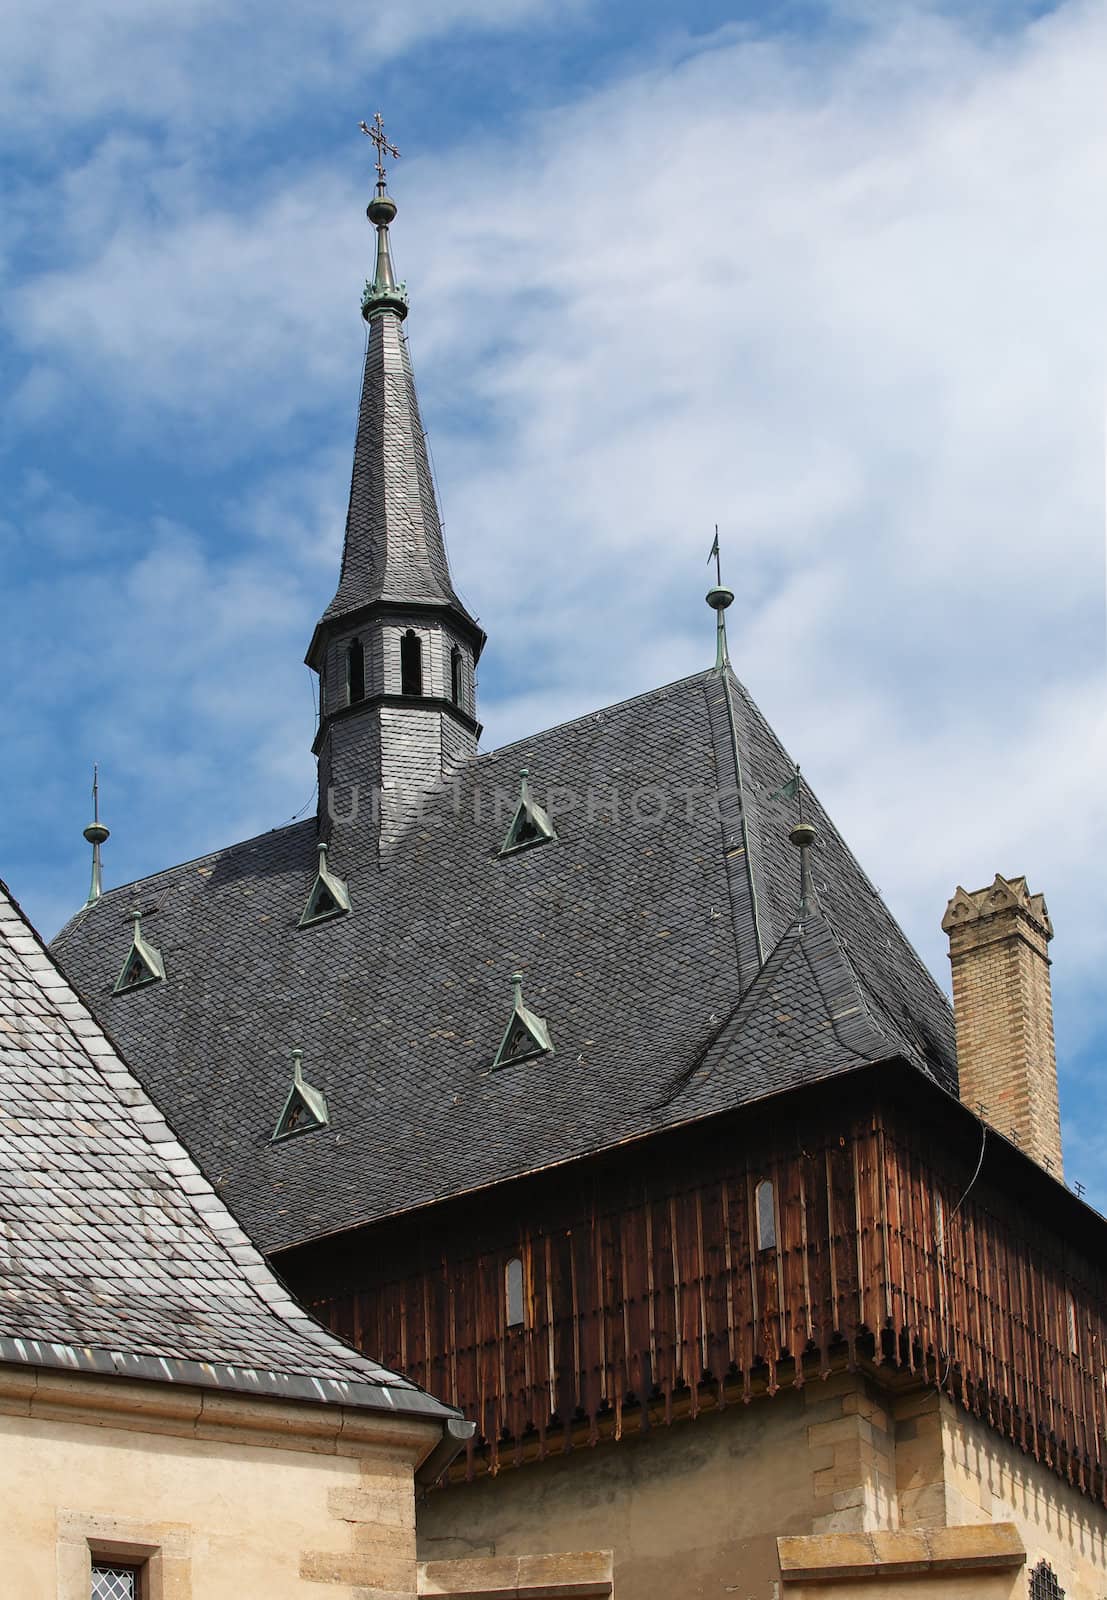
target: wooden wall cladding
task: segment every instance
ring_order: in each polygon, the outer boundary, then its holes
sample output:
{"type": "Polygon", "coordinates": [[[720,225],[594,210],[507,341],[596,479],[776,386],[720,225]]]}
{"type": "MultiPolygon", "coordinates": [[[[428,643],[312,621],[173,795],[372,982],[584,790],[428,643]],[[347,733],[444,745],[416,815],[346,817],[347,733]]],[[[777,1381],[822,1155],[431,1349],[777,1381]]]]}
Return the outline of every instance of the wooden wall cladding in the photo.
{"type": "Polygon", "coordinates": [[[386,1225],[347,1243],[299,1289],[317,1315],[370,1354],[458,1407],[479,1426],[467,1463],[470,1474],[607,1433],[647,1428],[653,1415],[728,1403],[827,1373],[837,1359],[880,1361],[939,1387],[1079,1488],[1107,1503],[1107,1293],[1102,1254],[1078,1252],[1058,1227],[986,1181],[970,1183],[974,1151],[951,1152],[909,1117],[866,1111],[842,1116],[723,1122],[678,1141],[654,1140],[619,1155],[438,1210],[431,1221],[386,1225]],[[508,1326],[504,1270],[513,1256],[523,1260],[525,1321],[508,1326]],[[755,1187],[767,1178],[774,1185],[776,1242],[760,1249],[755,1187]]]}

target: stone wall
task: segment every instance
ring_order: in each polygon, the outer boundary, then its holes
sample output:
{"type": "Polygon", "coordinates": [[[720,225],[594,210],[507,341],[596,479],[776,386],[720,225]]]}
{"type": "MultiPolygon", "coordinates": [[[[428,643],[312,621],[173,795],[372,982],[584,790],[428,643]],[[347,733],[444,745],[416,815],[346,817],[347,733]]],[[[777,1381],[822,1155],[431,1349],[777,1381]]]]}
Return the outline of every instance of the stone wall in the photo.
{"type": "Polygon", "coordinates": [[[874,1367],[867,1374],[838,1371],[824,1381],[652,1429],[646,1434],[504,1469],[498,1475],[434,1490],[418,1511],[420,1559],[434,1564],[463,1557],[501,1560],[541,1550],[612,1550],[615,1600],[663,1600],[737,1596],[741,1600],[856,1600],[899,1595],[905,1600],[1026,1600],[1029,1568],[1046,1558],[1069,1600],[1107,1600],[1107,1512],[933,1389],[912,1387],[874,1367]]]}
{"type": "Polygon", "coordinates": [[[5,1594],[39,1600],[88,1600],[91,1560],[100,1557],[147,1565],[147,1600],[312,1600],[404,1600],[417,1592],[413,1469],[441,1435],[437,1424],[322,1406],[287,1404],[168,1385],[93,1378],[26,1368],[0,1368],[0,1468],[5,1594]]]}

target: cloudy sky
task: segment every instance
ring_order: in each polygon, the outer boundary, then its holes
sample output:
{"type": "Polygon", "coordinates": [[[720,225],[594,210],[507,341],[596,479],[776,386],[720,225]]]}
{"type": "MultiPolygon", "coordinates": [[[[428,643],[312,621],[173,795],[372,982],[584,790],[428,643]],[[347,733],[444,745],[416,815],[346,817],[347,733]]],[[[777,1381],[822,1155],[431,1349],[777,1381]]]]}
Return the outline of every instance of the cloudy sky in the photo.
{"type": "Polygon", "coordinates": [[[1105,346],[1102,301],[1107,274],[1107,9],[1100,3],[750,3],[728,0],[412,0],[386,13],[346,0],[315,8],[287,0],[97,0],[63,9],[18,0],[5,19],[0,330],[4,629],[2,873],[47,936],[85,897],[90,766],[101,762],[108,881],[120,882],[286,821],[313,799],[312,696],[302,652],[336,579],[364,337],[358,294],[370,263],[370,149],[356,125],[380,106],[397,144],[395,254],[413,301],[408,325],[458,586],[491,635],[480,686],[488,746],[709,665],[713,622],[702,601],[712,524],[721,526],[735,663],[942,983],[948,974],[939,920],[951,890],[1022,871],[1049,901],[1068,1173],[1107,1205],[1104,625],[1105,346]]]}

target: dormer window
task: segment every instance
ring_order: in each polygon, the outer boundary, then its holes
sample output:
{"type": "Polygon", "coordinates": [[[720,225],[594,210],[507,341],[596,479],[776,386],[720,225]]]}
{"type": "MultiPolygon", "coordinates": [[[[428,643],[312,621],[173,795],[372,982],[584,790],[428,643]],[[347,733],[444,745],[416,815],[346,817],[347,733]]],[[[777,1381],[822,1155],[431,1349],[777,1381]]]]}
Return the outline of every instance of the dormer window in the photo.
{"type": "Polygon", "coordinates": [[[423,687],[422,642],[418,634],[410,628],[401,638],[401,693],[406,696],[423,696],[423,687]]]}
{"type": "Polygon", "coordinates": [[[131,946],[114,987],[114,993],[119,994],[165,979],[165,970],[160,951],[146,940],[141,931],[141,913],[137,910],[132,913],[134,928],[131,946]]]}
{"type": "Polygon", "coordinates": [[[450,663],[451,667],[451,701],[456,706],[460,706],[462,702],[462,678],[463,662],[462,653],[459,647],[455,645],[451,651],[450,663]]]}
{"type": "Polygon", "coordinates": [[[364,650],[360,639],[354,638],[347,647],[347,671],[348,703],[352,705],[362,701],[365,696],[364,650]]]}
{"type": "Polygon", "coordinates": [[[302,1050],[293,1050],[293,1083],[271,1138],[271,1142],[277,1142],[297,1134],[304,1133],[330,1125],[326,1097],[321,1091],[305,1081],[302,1072],[302,1050]]]}
{"type": "Polygon", "coordinates": [[[351,904],[347,883],[336,876],[327,866],[327,845],[321,841],[318,845],[318,862],[316,876],[303,911],[299,920],[299,926],[304,927],[350,912],[351,904]]]}
{"type": "Polygon", "coordinates": [[[521,773],[520,798],[513,818],[499,852],[502,857],[539,844],[556,840],[556,834],[550,817],[534,798],[530,790],[528,769],[524,768],[521,773]]]}
{"type": "Polygon", "coordinates": [[[553,1046],[545,1020],[534,1013],[524,1004],[522,996],[522,974],[517,972],[513,975],[514,1007],[492,1064],[494,1069],[524,1062],[542,1055],[553,1053],[553,1046]]]}
{"type": "Polygon", "coordinates": [[[758,1183],[755,1193],[755,1211],[758,1251],[776,1248],[776,1228],[775,1199],[772,1181],[767,1178],[758,1183]]]}

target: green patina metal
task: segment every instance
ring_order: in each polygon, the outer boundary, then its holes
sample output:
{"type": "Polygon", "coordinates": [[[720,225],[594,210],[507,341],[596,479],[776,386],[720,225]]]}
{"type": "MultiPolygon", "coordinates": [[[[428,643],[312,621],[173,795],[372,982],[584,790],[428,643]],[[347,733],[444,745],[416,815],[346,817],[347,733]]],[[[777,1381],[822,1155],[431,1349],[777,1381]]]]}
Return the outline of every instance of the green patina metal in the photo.
{"type": "Polygon", "coordinates": [[[270,1140],[276,1142],[329,1125],[329,1116],[326,1098],[323,1092],[305,1081],[302,1072],[302,1050],[296,1049],[292,1051],[293,1065],[293,1082],[270,1140]]]}
{"type": "Polygon", "coordinates": [[[542,1055],[552,1054],[554,1049],[545,1019],[538,1016],[525,1005],[522,995],[523,974],[518,972],[513,973],[514,1007],[492,1064],[495,1069],[524,1062],[542,1055]]]}
{"type": "Polygon", "coordinates": [[[92,847],[92,862],[90,887],[85,906],[95,903],[102,895],[102,883],[101,848],[110,836],[110,830],[99,820],[98,803],[98,767],[94,765],[94,772],[92,790],[94,819],[83,831],[83,835],[92,847]]]}
{"type": "Polygon", "coordinates": [[[543,807],[534,799],[529,786],[529,769],[525,768],[521,770],[520,798],[512,820],[499,851],[501,857],[516,853],[540,844],[556,841],[557,835],[551,819],[543,807]]]}
{"type": "Polygon", "coordinates": [[[299,926],[304,927],[348,913],[352,907],[347,884],[332,873],[327,866],[327,844],[321,840],[318,845],[319,860],[315,879],[303,912],[299,920],[299,926]]]}
{"type": "Polygon", "coordinates": [[[119,994],[165,979],[165,968],[160,951],[146,940],[141,931],[141,913],[137,908],[132,914],[134,925],[132,943],[114,987],[113,993],[119,994]]]}

